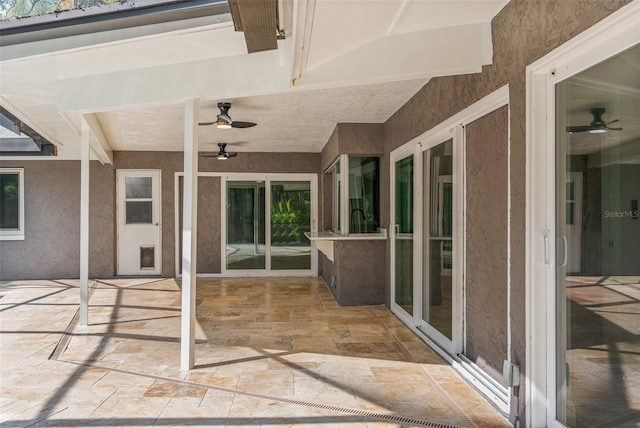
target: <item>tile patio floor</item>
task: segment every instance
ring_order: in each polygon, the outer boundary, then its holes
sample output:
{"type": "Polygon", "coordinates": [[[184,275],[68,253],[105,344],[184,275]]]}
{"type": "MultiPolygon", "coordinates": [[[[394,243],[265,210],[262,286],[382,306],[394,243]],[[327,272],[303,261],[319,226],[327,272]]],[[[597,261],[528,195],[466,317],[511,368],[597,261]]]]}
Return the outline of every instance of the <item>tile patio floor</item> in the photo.
{"type": "Polygon", "coordinates": [[[124,279],[96,281],[92,286],[88,328],[77,325],[75,318],[79,297],[78,281],[17,281],[0,283],[0,427],[53,426],[148,426],[399,427],[411,426],[508,427],[507,421],[383,306],[339,307],[322,280],[315,278],[238,278],[234,279],[198,279],[197,302],[196,367],[189,372],[180,371],[180,285],[173,279],[124,279]]]}

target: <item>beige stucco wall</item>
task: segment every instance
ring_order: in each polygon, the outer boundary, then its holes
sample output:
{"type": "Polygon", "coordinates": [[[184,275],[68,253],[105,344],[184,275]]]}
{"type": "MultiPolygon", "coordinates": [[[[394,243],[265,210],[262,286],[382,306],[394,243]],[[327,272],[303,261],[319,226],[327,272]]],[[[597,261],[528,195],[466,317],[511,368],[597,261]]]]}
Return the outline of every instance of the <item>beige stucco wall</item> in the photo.
{"type": "MultiPolygon", "coordinates": [[[[36,160],[22,161],[10,161],[2,160],[0,167],[24,167],[25,203],[25,239],[21,241],[0,241],[0,279],[78,278],[79,274],[80,228],[80,163],[75,161],[36,160]]],[[[112,168],[101,168],[98,162],[91,162],[90,173],[90,189],[92,197],[90,201],[90,252],[89,261],[94,277],[112,277],[115,264],[114,255],[115,218],[113,214],[115,199],[112,168]]]]}
{"type": "Polygon", "coordinates": [[[508,234],[508,105],[497,110],[465,126],[466,177],[465,236],[465,298],[466,332],[465,355],[502,384],[502,363],[507,358],[508,308],[508,234]]]}

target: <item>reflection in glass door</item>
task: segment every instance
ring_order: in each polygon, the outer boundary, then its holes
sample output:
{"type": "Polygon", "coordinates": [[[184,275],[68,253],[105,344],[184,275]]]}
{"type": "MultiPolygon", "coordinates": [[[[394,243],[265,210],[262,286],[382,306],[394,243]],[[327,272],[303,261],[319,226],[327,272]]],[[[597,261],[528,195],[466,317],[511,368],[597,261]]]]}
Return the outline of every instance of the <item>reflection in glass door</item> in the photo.
{"type": "Polygon", "coordinates": [[[414,242],[413,233],[414,183],[414,159],[412,155],[395,162],[394,180],[395,190],[395,221],[392,246],[394,250],[394,302],[409,314],[413,314],[413,248],[414,242]]]}
{"type": "Polygon", "coordinates": [[[317,267],[314,261],[311,243],[305,233],[314,231],[315,217],[315,201],[316,183],[310,174],[283,174],[270,176],[253,176],[245,175],[242,179],[224,180],[225,207],[224,222],[226,226],[224,244],[224,272],[244,275],[258,275],[276,273],[291,275],[309,275],[317,267]]]}
{"type": "Polygon", "coordinates": [[[273,181],[270,186],[271,192],[271,215],[270,252],[271,270],[311,270],[311,244],[305,233],[311,231],[311,183],[307,181],[273,181]]]}
{"type": "Polygon", "coordinates": [[[226,247],[226,270],[266,270],[265,241],[265,181],[257,181],[227,181],[226,207],[227,232],[226,247]]]}
{"type": "Polygon", "coordinates": [[[638,204],[640,198],[640,136],[637,125],[640,121],[640,74],[628,65],[640,59],[640,45],[559,83],[556,87],[556,152],[555,199],[556,261],[555,265],[556,313],[556,418],[565,425],[573,427],[618,426],[640,426],[640,235],[638,204]]]}
{"type": "Polygon", "coordinates": [[[453,250],[452,239],[453,225],[453,187],[452,183],[453,167],[453,140],[451,139],[423,152],[424,183],[423,214],[424,223],[423,262],[422,320],[427,324],[422,327],[435,329],[438,333],[450,340],[452,339],[452,312],[453,308],[452,289],[452,272],[453,250]]]}

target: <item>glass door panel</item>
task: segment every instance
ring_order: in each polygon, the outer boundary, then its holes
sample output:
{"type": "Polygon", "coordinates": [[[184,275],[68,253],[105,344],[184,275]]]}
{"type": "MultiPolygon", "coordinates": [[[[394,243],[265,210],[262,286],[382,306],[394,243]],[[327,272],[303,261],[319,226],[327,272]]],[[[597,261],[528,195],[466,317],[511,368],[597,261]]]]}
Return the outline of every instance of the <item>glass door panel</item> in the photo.
{"type": "Polygon", "coordinates": [[[228,181],[227,186],[226,217],[227,221],[226,258],[226,270],[266,270],[265,241],[265,181],[253,181],[228,181]]]}
{"type": "Polygon", "coordinates": [[[311,183],[307,181],[273,181],[271,185],[271,242],[270,253],[272,270],[311,270],[311,243],[304,233],[311,231],[311,183]]]}
{"type": "Polygon", "coordinates": [[[556,85],[556,192],[555,196],[556,264],[556,418],[565,425],[573,427],[610,426],[639,426],[640,420],[640,335],[640,221],[638,207],[640,196],[640,142],[637,125],[640,121],[638,97],[640,90],[640,73],[628,74],[628,63],[640,57],[640,47],[632,48],[556,85]]]}
{"type": "Polygon", "coordinates": [[[414,162],[413,155],[395,162],[395,229],[393,236],[395,252],[394,257],[395,270],[394,287],[394,302],[409,314],[413,314],[413,216],[414,198],[413,194],[414,188],[414,162]]]}
{"type": "Polygon", "coordinates": [[[452,267],[453,253],[452,236],[453,190],[452,180],[453,168],[453,140],[449,140],[423,152],[424,178],[424,184],[425,196],[423,201],[424,205],[423,278],[422,309],[422,320],[451,341],[452,337],[452,267]]]}

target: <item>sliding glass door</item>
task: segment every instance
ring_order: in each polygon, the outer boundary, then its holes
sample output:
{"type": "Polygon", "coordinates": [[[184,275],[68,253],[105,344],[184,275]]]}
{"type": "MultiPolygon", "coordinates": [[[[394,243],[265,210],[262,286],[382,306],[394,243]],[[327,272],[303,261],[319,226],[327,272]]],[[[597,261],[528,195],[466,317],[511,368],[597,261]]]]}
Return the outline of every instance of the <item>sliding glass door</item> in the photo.
{"type": "Polygon", "coordinates": [[[452,181],[453,167],[453,138],[423,152],[423,221],[422,310],[421,322],[422,326],[439,335],[447,341],[452,341],[453,298],[452,289],[452,267],[454,254],[453,237],[453,185],[452,181]]]}
{"type": "Polygon", "coordinates": [[[315,193],[316,185],[315,176],[295,174],[287,175],[252,177],[239,175],[225,181],[225,213],[224,268],[224,274],[255,275],[274,273],[293,274],[312,274],[316,266],[310,241],[304,233],[314,231],[315,221],[315,193]]]}
{"type": "Polygon", "coordinates": [[[251,181],[227,181],[226,215],[227,221],[225,256],[226,254],[226,270],[266,270],[265,239],[265,181],[256,180],[251,181]]]}
{"type": "Polygon", "coordinates": [[[271,270],[311,270],[311,243],[305,233],[311,231],[311,181],[272,181],[270,186],[271,192],[271,203],[270,264],[271,270]]]}
{"type": "Polygon", "coordinates": [[[556,419],[568,427],[627,427],[640,426],[640,215],[638,204],[640,197],[640,145],[638,125],[640,121],[640,78],[636,70],[630,73],[629,63],[640,59],[640,44],[556,84],[555,199],[555,349],[556,419]]]}
{"type": "Polygon", "coordinates": [[[410,155],[395,161],[393,165],[393,184],[394,188],[393,207],[394,225],[391,235],[391,243],[393,262],[392,284],[394,303],[394,307],[409,315],[414,313],[413,268],[414,264],[414,213],[414,156],[410,155]]]}
{"type": "Polygon", "coordinates": [[[411,147],[407,147],[392,154],[391,167],[392,188],[391,203],[391,267],[392,311],[406,323],[419,331],[447,352],[454,354],[462,352],[462,265],[459,253],[462,246],[461,230],[463,214],[461,210],[462,190],[459,186],[462,181],[462,162],[454,155],[462,150],[462,128],[454,128],[454,139],[451,130],[440,132],[411,147]]]}

